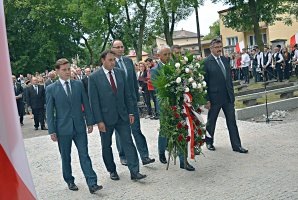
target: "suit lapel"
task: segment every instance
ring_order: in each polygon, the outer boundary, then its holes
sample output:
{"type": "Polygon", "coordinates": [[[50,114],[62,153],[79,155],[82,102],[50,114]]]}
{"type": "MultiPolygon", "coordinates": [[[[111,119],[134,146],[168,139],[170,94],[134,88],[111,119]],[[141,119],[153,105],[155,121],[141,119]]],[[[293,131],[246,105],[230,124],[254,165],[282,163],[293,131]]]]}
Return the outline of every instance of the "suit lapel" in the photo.
{"type": "Polygon", "coordinates": [[[217,69],[224,79],[225,79],[225,77],[223,73],[221,68],[220,67],[218,63],[214,58],[213,55],[209,55],[211,56],[211,66],[214,66],[212,65],[216,66],[217,69]]]}
{"type": "MultiPolygon", "coordinates": [[[[108,79],[107,78],[106,74],[105,74],[103,69],[101,67],[100,72],[101,78],[98,80],[103,80],[106,85],[108,85],[108,88],[112,91],[113,91],[114,96],[115,95],[114,91],[108,79]]],[[[116,74],[115,72],[115,76],[116,78],[116,74]]],[[[115,69],[114,72],[116,71],[115,69]]]]}
{"type": "Polygon", "coordinates": [[[71,103],[69,100],[67,95],[59,79],[58,81],[57,79],[58,91],[62,91],[59,93],[62,93],[62,97],[63,95],[64,97],[67,101],[67,102],[71,103]]]}
{"type": "Polygon", "coordinates": [[[71,92],[72,94],[71,98],[72,96],[71,100],[71,104],[73,104],[74,98],[79,96],[75,94],[76,92],[75,87],[76,87],[74,83],[74,80],[70,79],[71,87],[71,92]]]}

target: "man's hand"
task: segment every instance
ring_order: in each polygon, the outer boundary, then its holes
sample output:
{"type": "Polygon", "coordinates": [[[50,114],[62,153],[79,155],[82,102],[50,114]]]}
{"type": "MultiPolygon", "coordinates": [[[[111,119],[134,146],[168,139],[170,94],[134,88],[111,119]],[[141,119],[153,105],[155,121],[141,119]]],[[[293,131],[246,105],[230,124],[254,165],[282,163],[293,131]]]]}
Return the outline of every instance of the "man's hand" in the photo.
{"type": "Polygon", "coordinates": [[[134,116],[133,115],[129,115],[129,119],[131,125],[132,124],[134,123],[134,116]]]}
{"type": "Polygon", "coordinates": [[[29,106],[27,107],[31,109],[31,106],[29,106]]]}
{"type": "Polygon", "coordinates": [[[15,96],[16,99],[19,99],[19,96],[15,96]]]}
{"type": "Polygon", "coordinates": [[[91,134],[93,130],[93,126],[89,126],[87,127],[88,129],[88,135],[90,132],[91,134]]]}
{"type": "Polygon", "coordinates": [[[265,65],[262,67],[266,69],[267,66],[265,65]]]}
{"type": "Polygon", "coordinates": [[[142,87],[139,87],[140,92],[142,92],[142,87]]]}
{"type": "Polygon", "coordinates": [[[106,128],[104,122],[101,122],[97,124],[99,131],[104,132],[106,132],[106,128]]]}
{"type": "Polygon", "coordinates": [[[204,108],[209,110],[211,107],[211,103],[209,101],[207,105],[204,105],[204,108]]]}
{"type": "Polygon", "coordinates": [[[20,93],[19,98],[22,98],[22,95],[20,93]]]}
{"type": "Polygon", "coordinates": [[[50,135],[52,140],[52,141],[57,142],[58,140],[57,141],[57,136],[55,132],[54,134],[52,134],[50,135]]]}
{"type": "Polygon", "coordinates": [[[46,104],[44,104],[44,107],[46,107],[46,104]]]}

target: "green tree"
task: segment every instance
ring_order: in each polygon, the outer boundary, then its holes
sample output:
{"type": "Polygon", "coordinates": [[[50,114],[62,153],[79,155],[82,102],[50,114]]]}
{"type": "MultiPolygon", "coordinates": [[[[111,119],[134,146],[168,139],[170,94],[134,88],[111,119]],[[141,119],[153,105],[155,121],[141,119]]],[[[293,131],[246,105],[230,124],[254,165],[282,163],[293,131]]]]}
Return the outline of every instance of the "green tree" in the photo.
{"type": "Polygon", "coordinates": [[[276,21],[281,21],[284,19],[280,16],[287,12],[289,8],[289,4],[286,4],[287,0],[263,0],[259,1],[255,0],[213,0],[213,2],[218,2],[220,1],[227,5],[231,6],[228,10],[226,15],[222,15],[222,18],[226,27],[229,27],[233,29],[238,31],[242,30],[247,31],[254,31],[257,44],[263,52],[264,45],[261,34],[259,23],[263,22],[268,25],[272,25],[276,21]]]}
{"type": "Polygon", "coordinates": [[[203,39],[204,40],[211,39],[215,37],[216,36],[220,36],[220,29],[219,20],[215,21],[212,25],[212,26],[208,27],[210,28],[210,33],[206,35],[203,39]]]}

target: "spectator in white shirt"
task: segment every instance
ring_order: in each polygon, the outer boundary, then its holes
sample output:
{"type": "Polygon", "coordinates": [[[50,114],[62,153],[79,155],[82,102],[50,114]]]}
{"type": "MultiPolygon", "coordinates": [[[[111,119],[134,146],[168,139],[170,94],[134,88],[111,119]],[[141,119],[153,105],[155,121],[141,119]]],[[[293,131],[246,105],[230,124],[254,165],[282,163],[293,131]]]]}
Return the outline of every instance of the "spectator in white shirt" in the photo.
{"type": "Polygon", "coordinates": [[[248,54],[247,55],[246,50],[244,47],[242,50],[243,55],[242,53],[241,62],[241,68],[242,68],[245,80],[245,85],[246,83],[249,84],[249,71],[248,67],[250,66],[250,58],[248,54]]]}
{"type": "Polygon", "coordinates": [[[274,48],[273,61],[273,66],[274,64],[279,78],[279,81],[282,82],[283,76],[283,70],[282,72],[283,66],[282,68],[281,62],[283,61],[283,57],[281,53],[278,52],[278,48],[276,47],[274,48]]]}

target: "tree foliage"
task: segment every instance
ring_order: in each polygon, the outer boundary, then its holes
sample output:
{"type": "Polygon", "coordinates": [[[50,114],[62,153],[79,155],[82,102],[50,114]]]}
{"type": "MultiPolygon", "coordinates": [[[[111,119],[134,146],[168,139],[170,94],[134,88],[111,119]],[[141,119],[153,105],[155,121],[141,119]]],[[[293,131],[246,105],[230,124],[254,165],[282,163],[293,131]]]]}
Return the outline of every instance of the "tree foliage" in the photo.
{"type": "Polygon", "coordinates": [[[220,29],[219,20],[215,21],[212,25],[212,26],[208,27],[210,28],[210,33],[206,35],[203,39],[204,40],[211,39],[215,37],[216,36],[220,36],[220,29]]]}

